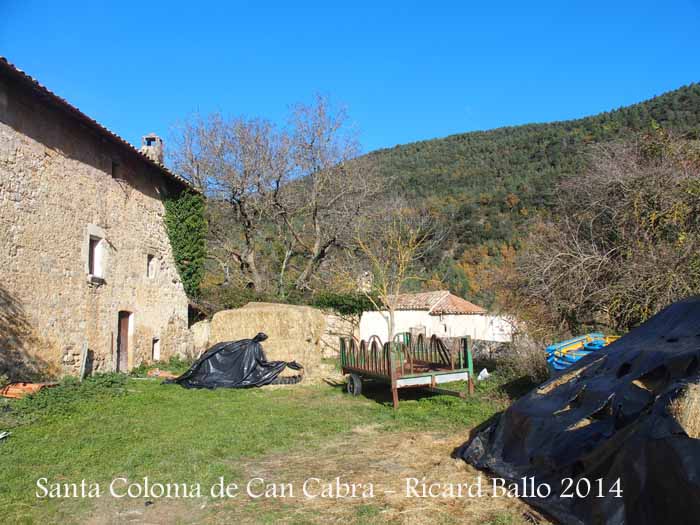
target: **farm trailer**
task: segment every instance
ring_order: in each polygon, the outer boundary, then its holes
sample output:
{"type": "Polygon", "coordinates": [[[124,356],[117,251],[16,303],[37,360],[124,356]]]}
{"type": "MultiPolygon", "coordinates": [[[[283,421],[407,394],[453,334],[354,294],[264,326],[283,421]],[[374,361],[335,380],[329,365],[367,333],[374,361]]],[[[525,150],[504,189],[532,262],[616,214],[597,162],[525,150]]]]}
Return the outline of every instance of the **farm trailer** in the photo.
{"type": "Polygon", "coordinates": [[[340,337],[340,356],[342,373],[348,376],[347,391],[352,395],[360,395],[362,388],[362,381],[368,379],[389,384],[391,388],[394,409],[398,408],[398,390],[404,388],[424,388],[437,393],[466,397],[464,393],[441,389],[437,385],[458,381],[466,381],[469,394],[473,394],[473,367],[470,336],[452,340],[452,345],[435,336],[426,339],[421,335],[414,337],[407,333],[397,335],[391,343],[384,343],[376,336],[358,342],[354,337],[340,337]]]}

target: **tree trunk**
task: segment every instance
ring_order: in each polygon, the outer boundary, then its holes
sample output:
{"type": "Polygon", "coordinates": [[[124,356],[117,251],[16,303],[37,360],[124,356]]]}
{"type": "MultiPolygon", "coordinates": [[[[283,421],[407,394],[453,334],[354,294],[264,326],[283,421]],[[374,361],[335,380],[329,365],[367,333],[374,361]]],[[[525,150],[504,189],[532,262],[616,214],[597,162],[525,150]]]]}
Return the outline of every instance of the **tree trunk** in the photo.
{"type": "Polygon", "coordinates": [[[295,282],[295,287],[299,290],[303,290],[307,285],[311,277],[315,272],[326,257],[328,250],[334,243],[336,239],[332,239],[321,246],[319,242],[315,243],[313,256],[309,260],[305,266],[304,269],[295,282]]]}
{"type": "Polygon", "coordinates": [[[395,325],[395,310],[393,307],[389,307],[389,311],[388,332],[388,341],[390,344],[393,340],[395,333],[394,335],[395,325]]]}
{"type": "Polygon", "coordinates": [[[278,293],[282,298],[284,295],[284,279],[285,273],[293,252],[290,248],[285,251],[285,256],[282,263],[278,278],[278,293]]]}
{"type": "Polygon", "coordinates": [[[261,277],[259,273],[256,265],[256,261],[255,252],[249,249],[244,255],[244,259],[247,272],[254,290],[259,292],[264,290],[263,283],[261,277]]]}

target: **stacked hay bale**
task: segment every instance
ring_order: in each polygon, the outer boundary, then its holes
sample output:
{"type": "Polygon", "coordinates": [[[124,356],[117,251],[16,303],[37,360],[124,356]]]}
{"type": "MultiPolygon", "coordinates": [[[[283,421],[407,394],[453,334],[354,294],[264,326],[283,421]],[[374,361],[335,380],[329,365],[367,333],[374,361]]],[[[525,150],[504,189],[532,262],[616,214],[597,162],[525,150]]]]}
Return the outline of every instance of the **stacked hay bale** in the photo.
{"type": "MultiPolygon", "coordinates": [[[[305,370],[305,381],[316,379],[319,374],[322,354],[320,344],[326,326],[325,315],[319,310],[311,307],[271,303],[250,303],[239,309],[220,311],[213,316],[209,327],[208,344],[210,346],[218,342],[252,338],[260,331],[268,335],[268,339],[262,344],[268,360],[296,361],[303,365],[305,370]]],[[[296,375],[294,371],[287,369],[282,375],[296,375]]]]}

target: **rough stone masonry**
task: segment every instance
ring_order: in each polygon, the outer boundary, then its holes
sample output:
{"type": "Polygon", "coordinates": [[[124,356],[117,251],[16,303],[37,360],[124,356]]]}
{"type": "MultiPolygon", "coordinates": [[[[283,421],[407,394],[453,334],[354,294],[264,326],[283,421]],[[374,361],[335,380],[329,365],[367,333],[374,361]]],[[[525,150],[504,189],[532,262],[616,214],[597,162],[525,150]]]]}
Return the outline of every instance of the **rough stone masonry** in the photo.
{"type": "MultiPolygon", "coordinates": [[[[163,221],[163,198],[186,189],[186,184],[159,164],[163,158],[147,157],[0,58],[0,373],[19,379],[79,372],[84,353],[93,371],[127,370],[143,361],[190,353],[192,344],[188,326],[188,301],[174,264],[173,256],[163,221]]],[[[149,134],[144,153],[154,143],[156,157],[162,153],[162,143],[149,134]]]]}

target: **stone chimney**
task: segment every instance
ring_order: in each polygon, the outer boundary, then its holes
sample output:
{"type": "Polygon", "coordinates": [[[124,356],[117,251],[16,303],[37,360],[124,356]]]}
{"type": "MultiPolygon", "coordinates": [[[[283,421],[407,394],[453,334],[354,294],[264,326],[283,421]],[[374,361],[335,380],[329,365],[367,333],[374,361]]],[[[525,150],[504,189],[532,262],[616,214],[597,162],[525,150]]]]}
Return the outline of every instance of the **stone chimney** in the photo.
{"type": "Polygon", "coordinates": [[[162,165],[164,156],[164,148],[162,139],[154,133],[151,133],[142,137],[142,144],[140,150],[141,152],[157,163],[162,165]]]}

